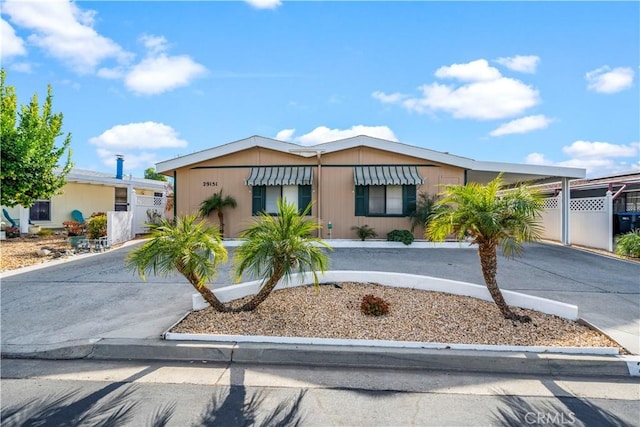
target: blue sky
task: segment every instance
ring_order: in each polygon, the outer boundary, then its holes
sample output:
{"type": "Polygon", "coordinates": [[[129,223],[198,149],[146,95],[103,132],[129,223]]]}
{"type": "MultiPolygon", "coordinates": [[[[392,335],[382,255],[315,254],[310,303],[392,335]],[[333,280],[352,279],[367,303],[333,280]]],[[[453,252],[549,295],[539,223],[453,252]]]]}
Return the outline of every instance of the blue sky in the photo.
{"type": "Polygon", "coordinates": [[[2,66],[7,72],[7,84],[16,87],[20,103],[26,103],[35,92],[44,99],[48,83],[53,86],[55,111],[64,113],[64,131],[72,133],[73,160],[77,168],[106,172],[115,171],[115,154],[125,155],[124,172],[138,176],[157,162],[256,135],[309,145],[361,134],[373,136],[481,160],[583,167],[591,177],[640,169],[640,95],[638,77],[640,61],[640,2],[401,2],[279,1],[275,0],[176,2],[70,2],[53,0],[45,2],[5,1],[1,3],[2,66]]]}

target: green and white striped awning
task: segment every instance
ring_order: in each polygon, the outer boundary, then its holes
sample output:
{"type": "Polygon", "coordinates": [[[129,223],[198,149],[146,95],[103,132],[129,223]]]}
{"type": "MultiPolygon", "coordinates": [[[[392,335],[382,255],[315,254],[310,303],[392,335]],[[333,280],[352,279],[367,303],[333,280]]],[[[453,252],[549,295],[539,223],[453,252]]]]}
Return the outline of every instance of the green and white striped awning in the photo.
{"type": "Polygon", "coordinates": [[[359,186],[376,185],[420,185],[424,183],[423,179],[420,175],[416,166],[401,166],[386,165],[382,166],[354,166],[354,177],[355,185],[359,186]]]}
{"type": "Polygon", "coordinates": [[[286,185],[312,185],[313,175],[313,167],[309,166],[274,166],[272,167],[255,167],[251,168],[250,174],[246,181],[246,185],[251,186],[261,186],[265,185],[269,186],[286,185]]]}

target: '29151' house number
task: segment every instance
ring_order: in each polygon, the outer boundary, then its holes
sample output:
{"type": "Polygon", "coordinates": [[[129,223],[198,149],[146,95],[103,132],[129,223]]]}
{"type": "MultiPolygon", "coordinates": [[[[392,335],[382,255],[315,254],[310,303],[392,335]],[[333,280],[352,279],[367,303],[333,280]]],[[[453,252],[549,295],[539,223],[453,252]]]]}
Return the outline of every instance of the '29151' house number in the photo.
{"type": "Polygon", "coordinates": [[[203,186],[206,187],[217,187],[218,185],[218,183],[214,181],[203,181],[203,186]]]}

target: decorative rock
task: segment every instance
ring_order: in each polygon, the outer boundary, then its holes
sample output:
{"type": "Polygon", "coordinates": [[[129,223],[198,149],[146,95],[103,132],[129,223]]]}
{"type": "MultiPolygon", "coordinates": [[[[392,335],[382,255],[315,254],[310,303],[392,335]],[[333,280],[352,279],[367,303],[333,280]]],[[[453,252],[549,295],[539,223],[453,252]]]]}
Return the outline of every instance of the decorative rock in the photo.
{"type": "Polygon", "coordinates": [[[43,248],[37,252],[37,255],[41,257],[45,257],[51,255],[52,253],[49,249],[43,248]]]}

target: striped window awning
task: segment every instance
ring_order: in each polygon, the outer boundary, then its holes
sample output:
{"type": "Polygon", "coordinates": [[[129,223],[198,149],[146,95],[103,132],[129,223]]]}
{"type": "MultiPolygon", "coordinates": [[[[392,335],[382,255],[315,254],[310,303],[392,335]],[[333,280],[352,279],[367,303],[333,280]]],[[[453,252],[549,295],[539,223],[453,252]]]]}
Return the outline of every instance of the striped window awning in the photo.
{"type": "Polygon", "coordinates": [[[382,166],[354,166],[354,178],[356,186],[379,185],[420,185],[424,183],[424,179],[419,174],[417,166],[401,166],[386,165],[382,166]]]}
{"type": "Polygon", "coordinates": [[[256,186],[299,185],[312,185],[313,175],[313,167],[309,166],[283,166],[275,167],[255,167],[251,168],[250,174],[246,181],[246,185],[251,186],[256,186]]]}

